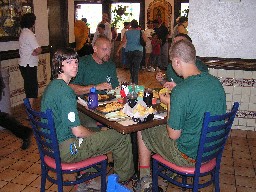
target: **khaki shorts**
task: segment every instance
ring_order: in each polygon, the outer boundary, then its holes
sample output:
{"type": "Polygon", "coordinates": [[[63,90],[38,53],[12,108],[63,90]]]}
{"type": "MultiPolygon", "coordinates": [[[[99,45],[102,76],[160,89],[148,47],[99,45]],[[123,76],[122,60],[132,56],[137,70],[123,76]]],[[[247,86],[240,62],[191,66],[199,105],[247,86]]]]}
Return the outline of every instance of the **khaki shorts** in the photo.
{"type": "Polygon", "coordinates": [[[156,153],[160,155],[165,159],[180,166],[194,166],[194,164],[191,160],[189,157],[189,159],[185,159],[181,152],[178,149],[176,141],[172,140],[168,135],[167,128],[166,130],[166,125],[162,125],[147,129],[146,129],[142,131],[142,138],[147,148],[154,153],[156,153]]]}

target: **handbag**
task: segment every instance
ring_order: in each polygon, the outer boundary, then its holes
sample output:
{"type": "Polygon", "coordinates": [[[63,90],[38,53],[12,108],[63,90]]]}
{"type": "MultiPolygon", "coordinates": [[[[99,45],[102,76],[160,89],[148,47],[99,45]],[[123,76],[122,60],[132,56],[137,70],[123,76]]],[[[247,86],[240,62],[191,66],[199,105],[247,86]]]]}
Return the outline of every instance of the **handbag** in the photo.
{"type": "Polygon", "coordinates": [[[146,46],[146,42],[144,40],[142,36],[142,31],[140,29],[140,42],[141,46],[144,46],[142,47],[146,46]]]}

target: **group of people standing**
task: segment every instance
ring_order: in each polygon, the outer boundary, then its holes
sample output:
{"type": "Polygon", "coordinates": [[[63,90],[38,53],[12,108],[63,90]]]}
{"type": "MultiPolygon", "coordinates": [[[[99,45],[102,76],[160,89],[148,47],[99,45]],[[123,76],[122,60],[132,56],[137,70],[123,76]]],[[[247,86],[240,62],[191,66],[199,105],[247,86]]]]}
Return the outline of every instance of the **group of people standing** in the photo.
{"type": "MultiPolygon", "coordinates": [[[[152,191],[150,161],[151,153],[158,153],[167,160],[181,166],[194,166],[195,162],[204,113],[209,111],[212,115],[225,113],[226,107],[225,92],[219,80],[208,73],[206,66],[196,58],[196,50],[191,40],[187,34],[179,34],[174,38],[169,55],[172,64],[168,64],[168,53],[167,39],[168,31],[162,23],[154,21],[155,27],[154,32],[161,43],[161,56],[166,54],[167,76],[166,80],[161,72],[157,73],[156,78],[164,87],[173,90],[171,94],[160,94],[160,101],[167,105],[168,115],[167,124],[143,130],[137,133],[138,137],[139,165],[140,177],[134,186],[134,190],[141,192],[152,191]]],[[[62,162],[76,162],[90,157],[113,152],[114,170],[120,177],[120,181],[125,183],[133,177],[134,171],[132,148],[130,136],[122,134],[112,129],[104,131],[94,131],[98,126],[96,121],[80,113],[77,108],[77,96],[88,94],[93,86],[100,91],[115,89],[119,84],[115,64],[110,60],[111,50],[111,40],[105,35],[99,35],[93,45],[93,53],[85,57],[79,57],[76,51],[71,48],[63,48],[56,51],[53,57],[52,64],[53,79],[44,91],[41,102],[41,110],[52,109],[54,116],[55,127],[59,145],[62,162]],[[76,154],[71,153],[69,148],[70,144],[76,144],[77,150],[76,154]]],[[[138,84],[138,77],[140,62],[143,56],[143,48],[140,42],[141,37],[146,43],[148,39],[147,32],[141,33],[137,20],[132,20],[130,29],[125,32],[117,53],[125,46],[126,61],[130,64],[131,82],[138,84]]],[[[28,50],[27,59],[21,59],[21,67],[33,66],[41,49],[35,41],[28,50]]],[[[35,40],[31,28],[34,24],[35,17],[29,25],[24,25],[20,40],[20,51],[21,57],[25,53],[22,48],[31,40],[35,40]],[[30,39],[24,40],[25,34],[30,39]]],[[[92,186],[90,182],[78,188],[78,191],[87,191],[91,189],[99,190],[100,184],[92,186]]],[[[33,97],[35,90],[34,86],[27,87],[26,97],[33,97]],[[33,90],[33,94],[28,93],[33,90]]],[[[161,67],[166,66],[161,62],[161,67]]]]}

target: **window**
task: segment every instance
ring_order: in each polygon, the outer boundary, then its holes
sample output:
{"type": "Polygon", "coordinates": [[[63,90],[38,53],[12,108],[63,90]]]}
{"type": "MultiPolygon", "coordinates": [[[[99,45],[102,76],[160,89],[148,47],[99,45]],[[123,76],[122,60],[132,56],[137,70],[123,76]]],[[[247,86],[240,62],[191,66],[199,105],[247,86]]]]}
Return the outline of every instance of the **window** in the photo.
{"type": "Polygon", "coordinates": [[[76,20],[81,20],[82,18],[86,18],[89,25],[90,31],[90,33],[95,33],[97,28],[98,23],[102,20],[102,4],[77,4],[76,9],[76,20]]]}
{"type": "Polygon", "coordinates": [[[123,28],[123,22],[129,22],[134,19],[136,19],[139,23],[140,9],[140,3],[115,3],[111,4],[111,23],[113,22],[114,18],[114,13],[112,13],[115,8],[118,9],[118,6],[123,6],[121,7],[127,6],[126,11],[126,13],[132,13],[132,15],[128,14],[127,16],[123,15],[122,14],[122,18],[123,20],[118,22],[116,28],[117,28],[117,32],[120,33],[123,28]]]}
{"type": "Polygon", "coordinates": [[[189,3],[181,3],[181,11],[180,16],[187,16],[185,17],[189,16],[187,14],[187,10],[189,10],[189,3]]]}

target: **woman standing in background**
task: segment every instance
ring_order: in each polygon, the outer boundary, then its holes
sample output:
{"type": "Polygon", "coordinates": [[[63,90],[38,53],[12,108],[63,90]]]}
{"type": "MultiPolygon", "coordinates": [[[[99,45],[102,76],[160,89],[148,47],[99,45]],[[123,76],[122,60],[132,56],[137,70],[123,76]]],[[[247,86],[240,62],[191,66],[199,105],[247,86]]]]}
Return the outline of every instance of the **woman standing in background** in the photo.
{"type": "Polygon", "coordinates": [[[20,57],[19,64],[19,68],[21,72],[21,74],[24,80],[24,88],[26,96],[26,98],[29,98],[32,108],[36,97],[37,98],[38,96],[38,89],[37,72],[37,68],[39,59],[38,56],[42,51],[42,50],[38,43],[34,33],[33,32],[33,28],[35,24],[36,18],[36,16],[32,13],[25,13],[21,18],[20,24],[22,29],[21,32],[19,39],[19,53],[20,57]]]}
{"type": "Polygon", "coordinates": [[[132,20],[131,23],[131,28],[127,31],[126,31],[121,43],[120,44],[117,51],[117,55],[119,56],[119,53],[123,45],[126,43],[126,45],[125,52],[127,61],[127,65],[130,66],[131,82],[137,84],[138,84],[138,77],[140,65],[141,62],[143,57],[143,47],[140,43],[140,34],[142,33],[142,37],[145,42],[147,41],[147,38],[144,33],[141,32],[141,30],[137,28],[139,27],[137,20],[132,20]]]}

